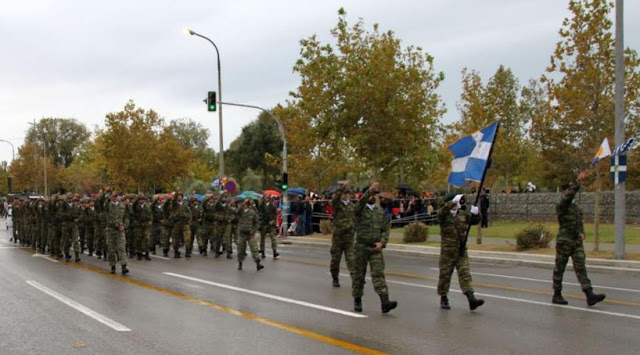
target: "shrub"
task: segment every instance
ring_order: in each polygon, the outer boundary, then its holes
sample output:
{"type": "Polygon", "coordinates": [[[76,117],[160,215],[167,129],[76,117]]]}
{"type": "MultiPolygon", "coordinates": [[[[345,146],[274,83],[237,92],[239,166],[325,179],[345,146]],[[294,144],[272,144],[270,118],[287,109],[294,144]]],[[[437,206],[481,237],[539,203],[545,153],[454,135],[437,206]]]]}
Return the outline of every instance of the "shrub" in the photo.
{"type": "Polygon", "coordinates": [[[518,251],[522,251],[526,250],[542,248],[548,248],[550,242],[553,238],[551,232],[544,226],[540,224],[533,225],[529,225],[522,230],[516,234],[517,248],[518,251]]]}
{"type": "Polygon", "coordinates": [[[328,219],[325,219],[320,221],[320,230],[322,234],[327,234],[332,235],[334,230],[334,226],[332,221],[328,219]]]}
{"type": "Polygon", "coordinates": [[[408,243],[425,242],[428,237],[428,229],[427,225],[421,222],[416,222],[410,224],[405,228],[403,238],[403,243],[408,243]]]}

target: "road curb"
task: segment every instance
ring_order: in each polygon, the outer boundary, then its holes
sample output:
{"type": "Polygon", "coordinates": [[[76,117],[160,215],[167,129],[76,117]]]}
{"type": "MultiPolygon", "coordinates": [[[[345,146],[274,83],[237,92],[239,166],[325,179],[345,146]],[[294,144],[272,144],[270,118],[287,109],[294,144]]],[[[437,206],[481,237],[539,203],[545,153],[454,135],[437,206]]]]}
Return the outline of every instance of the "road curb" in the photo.
{"type": "MultiPolygon", "coordinates": [[[[472,262],[481,262],[504,265],[525,266],[552,269],[555,267],[555,257],[551,255],[542,255],[523,253],[501,252],[483,251],[469,250],[469,255],[472,262]]],[[[636,261],[587,258],[587,267],[590,269],[636,273],[640,273],[640,262],[636,261]]],[[[439,257],[440,253],[440,249],[436,247],[408,245],[388,244],[385,252],[401,255],[414,256],[428,256],[439,257]]],[[[331,240],[308,237],[287,237],[283,242],[294,245],[329,246],[331,240]]],[[[569,262],[567,269],[573,270],[573,266],[569,262]]]]}

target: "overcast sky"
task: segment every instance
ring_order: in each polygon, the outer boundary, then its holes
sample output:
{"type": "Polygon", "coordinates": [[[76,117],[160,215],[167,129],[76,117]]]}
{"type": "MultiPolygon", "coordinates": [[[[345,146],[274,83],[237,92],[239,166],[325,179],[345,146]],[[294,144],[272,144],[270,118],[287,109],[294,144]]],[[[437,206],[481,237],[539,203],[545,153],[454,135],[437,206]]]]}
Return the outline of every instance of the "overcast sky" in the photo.
{"type": "MultiPolygon", "coordinates": [[[[570,15],[567,9],[568,0],[384,0],[352,1],[183,0],[90,1],[51,0],[0,1],[0,138],[12,142],[17,150],[23,142],[28,123],[44,117],[75,118],[89,127],[102,126],[106,113],[120,111],[129,99],[144,109],[152,108],[167,120],[188,117],[202,124],[212,132],[209,143],[217,152],[219,146],[217,113],[208,113],[203,100],[208,90],[217,90],[216,52],[209,43],[200,38],[185,35],[180,31],[187,27],[210,38],[217,44],[221,55],[223,100],[261,106],[267,108],[286,101],[289,92],[296,89],[300,79],[291,70],[299,55],[299,41],[314,34],[324,43],[332,40],[329,31],[336,25],[338,8],[345,7],[351,25],[363,17],[368,29],[378,22],[382,31],[392,30],[404,45],[418,45],[435,57],[435,70],[445,72],[446,80],[438,90],[448,109],[443,121],[450,122],[458,118],[456,103],[461,93],[460,72],[465,67],[479,71],[485,80],[494,74],[500,64],[510,67],[523,85],[531,77],[538,78],[545,69],[557,41],[562,19],[570,15]]],[[[225,148],[240,134],[242,127],[258,116],[255,110],[224,106],[223,115],[223,140],[225,148]]],[[[625,1],[625,45],[640,50],[640,26],[633,14],[640,14],[640,1],[625,1]]],[[[0,141],[0,160],[11,161],[11,147],[0,141]]]]}

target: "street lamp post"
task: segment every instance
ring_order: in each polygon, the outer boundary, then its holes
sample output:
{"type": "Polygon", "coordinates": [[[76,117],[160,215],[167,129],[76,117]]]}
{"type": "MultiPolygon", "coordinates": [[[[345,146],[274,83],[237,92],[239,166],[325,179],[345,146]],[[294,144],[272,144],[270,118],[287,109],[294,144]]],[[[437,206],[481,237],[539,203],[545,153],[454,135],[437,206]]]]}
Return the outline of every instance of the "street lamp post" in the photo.
{"type": "Polygon", "coordinates": [[[216,45],[212,40],[205,36],[199,34],[189,29],[185,29],[184,31],[186,34],[193,35],[200,37],[206,40],[212,44],[215,49],[217,57],[218,84],[218,91],[217,96],[220,104],[217,108],[219,117],[219,142],[220,140],[219,149],[219,176],[222,177],[224,176],[224,163],[223,140],[223,134],[222,111],[222,101],[221,78],[221,64],[219,51],[216,45]]]}
{"type": "Polygon", "coordinates": [[[4,142],[10,145],[12,149],[12,163],[13,161],[14,159],[15,161],[15,152],[14,145],[10,142],[6,140],[2,139],[0,139],[0,142],[4,142]]]}
{"type": "MultiPolygon", "coordinates": [[[[241,107],[252,108],[260,110],[264,112],[272,118],[277,123],[280,134],[283,141],[283,150],[282,154],[283,160],[283,165],[282,170],[283,174],[288,173],[287,160],[287,142],[284,129],[282,124],[280,120],[276,117],[272,115],[269,111],[261,107],[252,105],[224,102],[221,101],[218,103],[222,104],[241,107]]],[[[287,192],[289,186],[283,191],[282,206],[282,230],[283,236],[287,236],[287,218],[289,214],[287,192]]]]}

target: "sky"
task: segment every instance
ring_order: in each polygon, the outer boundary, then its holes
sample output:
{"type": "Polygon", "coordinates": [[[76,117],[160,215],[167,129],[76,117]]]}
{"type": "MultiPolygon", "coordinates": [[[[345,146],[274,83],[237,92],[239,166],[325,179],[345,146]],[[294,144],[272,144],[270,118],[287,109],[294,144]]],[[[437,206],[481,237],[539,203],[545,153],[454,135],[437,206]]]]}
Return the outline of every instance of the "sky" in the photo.
{"type": "MultiPolygon", "coordinates": [[[[217,91],[216,55],[213,46],[201,38],[186,35],[181,31],[187,27],[213,40],[220,51],[222,79],[222,101],[246,104],[269,108],[284,102],[300,83],[299,76],[291,70],[300,53],[300,40],[316,34],[322,43],[334,43],[329,31],[337,24],[339,7],[345,7],[350,25],[362,17],[368,30],[377,22],[381,31],[392,30],[404,45],[420,46],[435,58],[435,71],[444,71],[446,78],[438,90],[448,111],[442,122],[453,122],[459,117],[456,105],[461,93],[461,72],[464,67],[479,71],[485,82],[502,65],[511,68],[521,85],[543,73],[554,50],[562,20],[569,15],[568,0],[366,0],[321,1],[293,0],[191,0],[175,1],[165,0],[107,1],[85,0],[0,0],[0,140],[10,141],[18,152],[30,123],[45,117],[75,118],[92,130],[103,125],[106,113],[121,111],[129,99],[139,107],[156,110],[165,120],[188,118],[200,123],[210,131],[209,145],[219,151],[218,113],[207,112],[203,99],[208,91],[217,91]]],[[[225,149],[259,113],[252,109],[223,106],[223,144],[225,149]]],[[[640,51],[640,25],[632,14],[640,14],[640,1],[625,1],[625,45],[640,51]]],[[[0,161],[11,161],[11,146],[0,141],[0,161]]]]}

